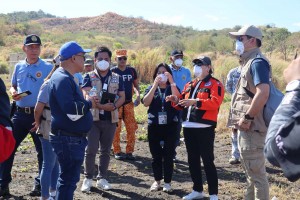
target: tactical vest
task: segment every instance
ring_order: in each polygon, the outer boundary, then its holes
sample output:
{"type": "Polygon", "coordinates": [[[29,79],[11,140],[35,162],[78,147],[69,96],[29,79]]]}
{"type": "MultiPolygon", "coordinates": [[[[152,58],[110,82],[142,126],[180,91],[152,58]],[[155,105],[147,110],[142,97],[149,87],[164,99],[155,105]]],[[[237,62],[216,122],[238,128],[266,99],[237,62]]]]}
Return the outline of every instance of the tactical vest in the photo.
{"type": "MultiPolygon", "coordinates": [[[[119,75],[113,72],[112,71],[112,75],[108,77],[108,82],[107,80],[108,86],[107,92],[118,95],[117,94],[119,90],[119,75]]],[[[99,98],[100,103],[101,101],[101,96],[99,95],[101,92],[103,88],[102,82],[97,73],[94,72],[96,71],[91,71],[93,72],[89,72],[90,79],[92,84],[92,86],[96,86],[97,90],[97,94],[99,98]]],[[[115,111],[111,111],[111,119],[112,123],[117,123],[118,121],[118,109],[113,110],[115,111]]],[[[92,114],[93,118],[93,121],[98,121],[99,119],[99,109],[91,109],[92,114]]],[[[116,97],[115,102],[117,99],[116,97]]]]}
{"type": "MultiPolygon", "coordinates": [[[[251,64],[255,58],[261,58],[265,60],[269,63],[268,58],[264,57],[258,48],[257,48],[250,51],[251,52],[246,52],[246,55],[243,55],[242,60],[244,64],[242,66],[240,78],[237,84],[236,88],[236,92],[233,94],[231,104],[231,121],[231,125],[237,125],[239,120],[244,116],[249,109],[252,102],[252,98],[247,94],[244,88],[246,88],[254,94],[256,93],[256,88],[253,81],[253,78],[250,72],[251,70],[251,64]]],[[[250,130],[255,131],[266,133],[267,129],[264,121],[263,114],[263,108],[257,115],[256,115],[251,123],[250,130]]]]}

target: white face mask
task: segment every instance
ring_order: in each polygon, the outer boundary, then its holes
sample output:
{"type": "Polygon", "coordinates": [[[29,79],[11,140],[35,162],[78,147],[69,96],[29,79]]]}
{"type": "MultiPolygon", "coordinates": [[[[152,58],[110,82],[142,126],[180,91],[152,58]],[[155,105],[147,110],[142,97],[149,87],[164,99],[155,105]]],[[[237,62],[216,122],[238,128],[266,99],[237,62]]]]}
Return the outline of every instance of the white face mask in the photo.
{"type": "Polygon", "coordinates": [[[175,60],[174,63],[177,67],[181,67],[183,63],[183,60],[179,58],[175,60]]]}
{"type": "Polygon", "coordinates": [[[97,67],[100,71],[104,71],[108,69],[109,67],[109,62],[108,62],[105,60],[100,60],[102,61],[98,61],[96,64],[97,67]]]}
{"type": "Polygon", "coordinates": [[[163,83],[166,83],[167,81],[167,76],[164,74],[159,74],[160,78],[161,76],[161,81],[159,82],[163,83]]]}
{"type": "Polygon", "coordinates": [[[194,75],[196,78],[201,76],[202,74],[202,67],[201,67],[197,65],[195,65],[194,68],[193,73],[194,71],[194,75]]]}
{"type": "Polygon", "coordinates": [[[238,55],[242,55],[244,52],[244,46],[243,42],[242,42],[238,40],[236,40],[236,44],[235,49],[238,55]]]}

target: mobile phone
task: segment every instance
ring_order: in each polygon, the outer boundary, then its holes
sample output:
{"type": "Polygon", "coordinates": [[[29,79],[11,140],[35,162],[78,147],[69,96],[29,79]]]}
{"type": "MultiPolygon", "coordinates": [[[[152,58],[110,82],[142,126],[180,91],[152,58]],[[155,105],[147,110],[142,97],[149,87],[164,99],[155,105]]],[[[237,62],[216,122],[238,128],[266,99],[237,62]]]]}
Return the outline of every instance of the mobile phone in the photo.
{"type": "Polygon", "coordinates": [[[29,90],[16,94],[22,97],[24,97],[32,94],[31,93],[29,90]]]}

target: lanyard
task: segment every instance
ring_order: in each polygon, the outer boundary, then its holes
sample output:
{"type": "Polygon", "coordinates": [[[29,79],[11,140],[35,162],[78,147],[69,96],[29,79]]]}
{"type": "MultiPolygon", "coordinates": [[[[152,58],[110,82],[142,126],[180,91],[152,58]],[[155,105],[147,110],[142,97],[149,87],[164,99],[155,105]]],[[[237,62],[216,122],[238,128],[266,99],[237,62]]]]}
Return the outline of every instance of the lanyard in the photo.
{"type": "Polygon", "coordinates": [[[159,87],[158,88],[159,96],[160,96],[162,103],[162,112],[164,112],[164,105],[165,99],[165,95],[167,88],[165,90],[163,94],[162,93],[159,87]]]}
{"type": "MultiPolygon", "coordinates": [[[[199,81],[195,87],[191,97],[189,98],[193,99],[195,96],[196,92],[200,86],[200,85],[202,81],[199,81]]],[[[189,121],[189,119],[191,111],[192,106],[189,106],[187,116],[186,121],[189,121]]]]}

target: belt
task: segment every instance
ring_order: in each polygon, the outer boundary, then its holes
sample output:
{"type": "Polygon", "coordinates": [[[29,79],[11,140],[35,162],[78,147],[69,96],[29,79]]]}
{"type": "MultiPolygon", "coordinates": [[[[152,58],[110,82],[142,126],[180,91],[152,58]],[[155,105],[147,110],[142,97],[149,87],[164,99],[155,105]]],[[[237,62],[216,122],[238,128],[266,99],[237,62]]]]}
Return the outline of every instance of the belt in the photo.
{"type": "Polygon", "coordinates": [[[61,130],[51,130],[51,134],[55,135],[56,136],[64,136],[79,137],[86,137],[87,135],[87,133],[74,133],[68,132],[61,130]]]}
{"type": "Polygon", "coordinates": [[[16,109],[17,112],[23,112],[27,114],[33,114],[34,112],[34,107],[21,107],[17,106],[16,109]]]}

